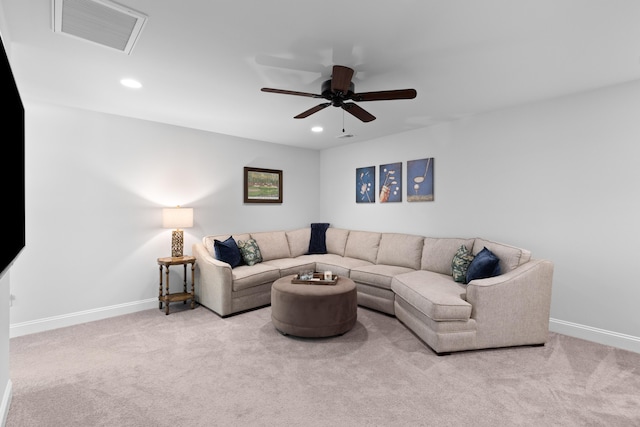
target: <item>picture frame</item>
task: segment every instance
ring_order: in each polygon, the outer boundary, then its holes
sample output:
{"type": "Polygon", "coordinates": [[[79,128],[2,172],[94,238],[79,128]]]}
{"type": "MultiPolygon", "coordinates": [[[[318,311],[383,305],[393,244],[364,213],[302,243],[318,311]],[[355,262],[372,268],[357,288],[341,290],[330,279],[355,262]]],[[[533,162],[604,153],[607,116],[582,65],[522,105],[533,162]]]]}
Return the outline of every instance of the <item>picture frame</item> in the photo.
{"type": "Polygon", "coordinates": [[[244,203],[282,203],[283,199],[283,174],[282,170],[248,167],[244,167],[244,203]]]}
{"type": "Polygon", "coordinates": [[[423,202],[434,201],[434,158],[425,158],[407,161],[407,202],[423,202]]]}
{"type": "Polygon", "coordinates": [[[402,177],[403,173],[402,166],[402,162],[398,162],[381,165],[379,167],[379,199],[380,203],[385,203],[402,202],[402,177]]]}
{"type": "Polygon", "coordinates": [[[355,193],[356,203],[375,203],[376,198],[375,191],[375,187],[376,175],[375,166],[370,166],[368,167],[356,168],[356,180],[355,193]]]}

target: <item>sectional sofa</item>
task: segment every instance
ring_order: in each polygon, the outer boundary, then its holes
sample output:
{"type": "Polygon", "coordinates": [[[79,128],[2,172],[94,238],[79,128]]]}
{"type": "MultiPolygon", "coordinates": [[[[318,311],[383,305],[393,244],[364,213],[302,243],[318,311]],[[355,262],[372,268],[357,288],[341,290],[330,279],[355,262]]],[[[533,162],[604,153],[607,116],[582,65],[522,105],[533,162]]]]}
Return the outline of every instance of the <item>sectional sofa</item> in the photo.
{"type": "Polygon", "coordinates": [[[542,345],[547,341],[552,287],[553,265],[551,261],[533,258],[528,250],[479,238],[436,238],[417,235],[353,230],[328,227],[319,233],[310,227],[291,230],[206,236],[191,248],[196,259],[196,297],[199,303],[223,317],[271,304],[271,284],[279,278],[309,269],[320,271],[330,270],[335,274],[351,278],[357,285],[358,305],[394,316],[438,354],[445,354],[457,351],[525,345],[542,345]],[[489,253],[495,258],[495,269],[489,277],[462,279],[457,268],[463,246],[468,249],[466,269],[471,272],[472,258],[489,253]],[[227,247],[222,244],[229,243],[241,245],[251,243],[259,248],[258,261],[250,259],[251,266],[241,261],[224,262],[227,247]],[[320,237],[320,250],[316,247],[320,237]]]}

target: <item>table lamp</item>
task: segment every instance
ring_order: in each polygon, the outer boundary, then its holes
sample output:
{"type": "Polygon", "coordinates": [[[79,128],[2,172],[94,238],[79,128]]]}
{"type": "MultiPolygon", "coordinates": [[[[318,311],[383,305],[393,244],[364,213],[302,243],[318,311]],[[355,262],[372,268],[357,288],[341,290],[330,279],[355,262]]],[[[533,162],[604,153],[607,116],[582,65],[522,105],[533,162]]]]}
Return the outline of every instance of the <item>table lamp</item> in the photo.
{"type": "Polygon", "coordinates": [[[167,228],[174,229],[172,233],[172,246],[171,257],[183,257],[183,247],[184,241],[182,228],[188,228],[193,226],[193,208],[182,208],[178,206],[174,208],[163,208],[163,228],[167,228]]]}

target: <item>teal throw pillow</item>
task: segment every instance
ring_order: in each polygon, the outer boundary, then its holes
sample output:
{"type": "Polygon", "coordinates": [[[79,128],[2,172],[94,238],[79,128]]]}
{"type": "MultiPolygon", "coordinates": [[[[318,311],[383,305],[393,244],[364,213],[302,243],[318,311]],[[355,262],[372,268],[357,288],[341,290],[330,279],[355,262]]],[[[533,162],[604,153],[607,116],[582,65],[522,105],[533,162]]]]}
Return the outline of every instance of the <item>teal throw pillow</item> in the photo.
{"type": "Polygon", "coordinates": [[[467,271],[469,266],[474,258],[471,252],[467,249],[465,245],[461,245],[455,254],[452,261],[452,265],[453,279],[457,282],[466,284],[467,271]]]}
{"type": "Polygon", "coordinates": [[[262,256],[259,247],[257,243],[254,239],[249,239],[245,241],[239,240],[237,244],[241,253],[245,263],[250,266],[262,262],[262,256]]]}

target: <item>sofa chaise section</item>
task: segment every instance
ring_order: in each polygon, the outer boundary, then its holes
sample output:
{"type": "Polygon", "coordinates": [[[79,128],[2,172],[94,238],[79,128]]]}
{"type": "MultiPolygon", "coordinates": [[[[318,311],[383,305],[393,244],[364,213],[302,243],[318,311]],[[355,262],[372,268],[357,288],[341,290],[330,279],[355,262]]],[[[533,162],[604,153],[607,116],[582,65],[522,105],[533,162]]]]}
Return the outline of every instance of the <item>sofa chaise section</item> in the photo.
{"type": "Polygon", "coordinates": [[[553,268],[553,264],[545,260],[531,260],[531,253],[523,249],[482,239],[439,239],[425,238],[421,270],[396,276],[391,287],[395,295],[395,316],[438,353],[485,348],[543,344],[547,342],[553,268]],[[451,260],[460,244],[471,246],[476,256],[485,246],[499,257],[502,274],[493,277],[473,280],[464,286],[452,279],[451,260]]]}

